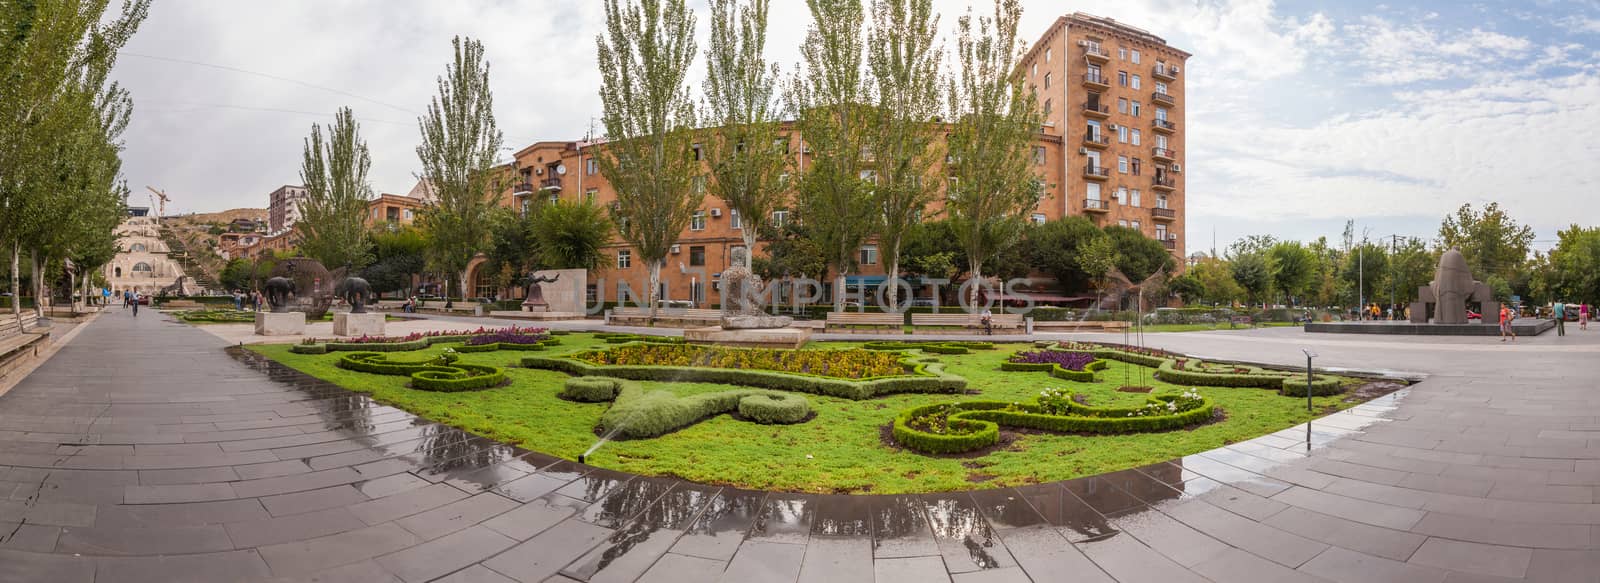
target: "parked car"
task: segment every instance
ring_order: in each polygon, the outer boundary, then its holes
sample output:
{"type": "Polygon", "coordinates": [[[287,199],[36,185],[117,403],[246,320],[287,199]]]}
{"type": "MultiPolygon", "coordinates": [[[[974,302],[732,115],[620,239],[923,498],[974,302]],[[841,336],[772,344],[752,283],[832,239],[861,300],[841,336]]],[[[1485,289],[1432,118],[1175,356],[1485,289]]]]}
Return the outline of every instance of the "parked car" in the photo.
{"type": "Polygon", "coordinates": [[[935,306],[936,304],[933,298],[913,298],[910,302],[910,307],[924,307],[931,308],[935,306]]]}
{"type": "Polygon", "coordinates": [[[1469,320],[1473,319],[1477,319],[1482,320],[1482,315],[1476,312],[1469,309],[1467,312],[1467,317],[1469,320]]]}

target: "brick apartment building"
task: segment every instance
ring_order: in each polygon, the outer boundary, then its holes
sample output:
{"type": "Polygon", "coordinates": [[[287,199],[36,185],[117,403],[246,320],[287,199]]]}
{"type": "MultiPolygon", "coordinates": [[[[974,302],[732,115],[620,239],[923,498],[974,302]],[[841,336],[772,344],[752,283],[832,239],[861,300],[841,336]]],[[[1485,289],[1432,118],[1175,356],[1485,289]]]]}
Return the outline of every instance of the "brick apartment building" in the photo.
{"type": "Polygon", "coordinates": [[[273,191],[269,194],[268,221],[268,233],[279,233],[294,226],[300,220],[301,214],[300,205],[307,195],[307,190],[304,186],[284,185],[273,191]]]}
{"type": "MultiPolygon", "coordinates": [[[[1077,13],[1058,18],[1023,57],[1018,72],[1036,93],[1045,118],[1031,155],[1045,190],[1030,218],[1039,223],[1065,216],[1086,215],[1102,226],[1120,224],[1162,241],[1182,264],[1184,212],[1182,192],[1183,97],[1180,73],[1189,54],[1144,31],[1103,18],[1077,13]]],[[[724,201],[709,194],[663,267],[666,299],[689,300],[701,306],[717,303],[717,275],[730,266],[732,249],[742,246],[743,221],[724,201]]],[[[533,197],[587,201],[607,206],[616,194],[599,170],[596,157],[602,145],[579,141],[541,141],[516,152],[517,185],[501,193],[502,206],[525,209],[533,197]]],[[[648,268],[634,250],[619,239],[607,248],[616,266],[590,274],[591,295],[614,301],[623,282],[640,298],[648,291],[648,268]]],[[[858,272],[847,274],[847,281],[871,286],[883,280],[884,267],[879,248],[871,240],[860,249],[858,272]]],[[[491,274],[478,270],[482,258],[468,266],[471,297],[520,296],[519,290],[500,290],[491,274]]],[[[808,158],[799,135],[788,133],[796,167],[803,167],[808,158]]],[[[772,220],[783,221],[788,212],[779,210],[772,220]]]]}

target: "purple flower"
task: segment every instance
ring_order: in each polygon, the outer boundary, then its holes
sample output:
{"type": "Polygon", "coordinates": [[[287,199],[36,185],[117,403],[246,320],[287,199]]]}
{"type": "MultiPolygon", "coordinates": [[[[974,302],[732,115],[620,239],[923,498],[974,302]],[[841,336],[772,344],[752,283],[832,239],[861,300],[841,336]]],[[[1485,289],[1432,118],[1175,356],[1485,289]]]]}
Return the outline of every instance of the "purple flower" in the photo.
{"type": "Polygon", "coordinates": [[[1082,371],[1087,365],[1095,360],[1094,356],[1088,353],[1051,350],[1042,350],[1038,351],[1028,351],[1016,353],[1008,360],[1013,363],[1026,364],[1056,364],[1067,370],[1082,371]]]}

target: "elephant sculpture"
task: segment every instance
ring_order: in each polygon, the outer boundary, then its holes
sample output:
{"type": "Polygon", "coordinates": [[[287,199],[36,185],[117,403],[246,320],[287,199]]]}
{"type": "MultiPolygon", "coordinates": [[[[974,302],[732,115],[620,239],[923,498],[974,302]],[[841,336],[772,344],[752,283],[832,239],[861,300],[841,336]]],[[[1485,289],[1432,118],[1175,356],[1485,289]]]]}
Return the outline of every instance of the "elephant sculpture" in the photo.
{"type": "Polygon", "coordinates": [[[336,295],[351,306],[351,313],[359,314],[366,313],[366,306],[371,295],[370,284],[364,278],[356,277],[347,277],[338,284],[335,291],[336,295]]]}
{"type": "Polygon", "coordinates": [[[267,280],[264,285],[266,298],[273,313],[288,313],[289,301],[290,297],[296,293],[296,285],[293,279],[281,276],[276,276],[267,280]]]}

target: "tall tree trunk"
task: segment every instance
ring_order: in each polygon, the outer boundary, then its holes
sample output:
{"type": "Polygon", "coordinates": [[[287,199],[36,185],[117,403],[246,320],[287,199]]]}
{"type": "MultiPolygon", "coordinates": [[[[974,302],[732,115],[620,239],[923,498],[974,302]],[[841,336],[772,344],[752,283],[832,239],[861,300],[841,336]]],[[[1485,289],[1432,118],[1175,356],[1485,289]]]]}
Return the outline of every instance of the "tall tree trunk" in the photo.
{"type": "Polygon", "coordinates": [[[978,305],[978,297],[983,281],[981,270],[982,260],[975,257],[969,257],[970,279],[972,283],[969,295],[969,309],[978,305]]]}
{"type": "Polygon", "coordinates": [[[37,317],[44,318],[44,305],[46,300],[44,280],[40,263],[37,248],[30,251],[31,272],[33,283],[35,303],[35,312],[37,317]]]}
{"type": "Polygon", "coordinates": [[[745,254],[743,267],[747,269],[753,269],[753,258],[757,235],[753,226],[741,230],[741,236],[746,250],[745,254]]]}
{"type": "Polygon", "coordinates": [[[468,277],[467,270],[463,269],[459,274],[460,290],[460,294],[465,302],[469,296],[468,277]]]}
{"type": "Polygon", "coordinates": [[[649,289],[646,297],[650,303],[649,310],[649,320],[653,326],[656,317],[661,298],[659,296],[661,276],[661,270],[665,262],[665,258],[649,261],[649,289]]]}
{"type": "Polygon", "coordinates": [[[20,242],[14,242],[11,257],[10,280],[11,302],[12,313],[20,328],[22,320],[20,304],[20,242]]]}
{"type": "Polygon", "coordinates": [[[890,309],[898,307],[899,253],[899,243],[897,242],[888,249],[889,254],[886,260],[888,271],[887,278],[884,285],[888,285],[887,302],[890,309]]]}

